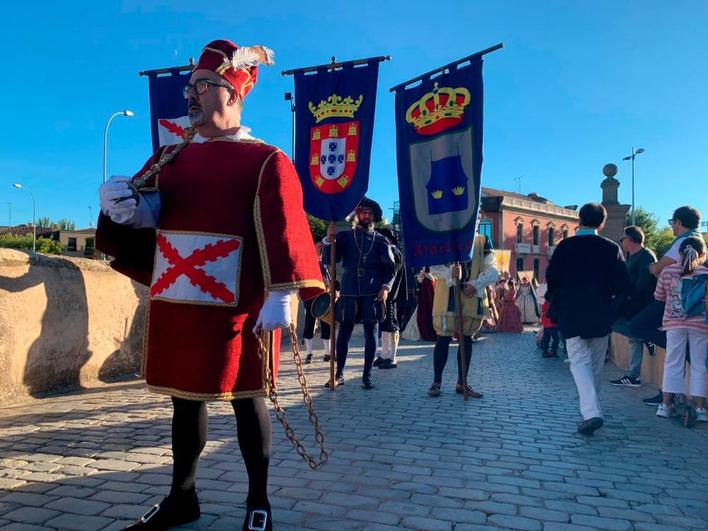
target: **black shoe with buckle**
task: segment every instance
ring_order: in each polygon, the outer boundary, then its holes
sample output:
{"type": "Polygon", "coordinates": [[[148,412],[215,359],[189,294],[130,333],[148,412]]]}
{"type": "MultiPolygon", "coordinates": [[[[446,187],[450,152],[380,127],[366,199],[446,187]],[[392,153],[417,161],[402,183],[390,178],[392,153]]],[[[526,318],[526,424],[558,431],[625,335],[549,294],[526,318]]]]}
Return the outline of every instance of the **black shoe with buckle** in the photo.
{"type": "Polygon", "coordinates": [[[380,356],[378,356],[373,362],[373,366],[376,367],[378,367],[383,364],[386,360],[380,356]]]}
{"type": "Polygon", "coordinates": [[[372,381],[371,377],[367,376],[362,378],[362,388],[368,390],[372,389],[375,387],[372,381]]]}
{"type": "Polygon", "coordinates": [[[441,391],[441,387],[439,383],[433,383],[427,392],[430,397],[437,397],[440,395],[441,391]]]}
{"type": "Polygon", "coordinates": [[[124,529],[127,531],[139,530],[144,531],[163,531],[169,528],[192,522],[200,518],[200,508],[196,492],[192,492],[184,497],[176,497],[169,496],[163,499],[159,504],[155,505],[138,520],[124,529]]]}
{"type": "Polygon", "coordinates": [[[329,354],[324,354],[323,359],[324,362],[329,362],[331,358],[329,354]]]}
{"type": "Polygon", "coordinates": [[[308,353],[304,361],[305,364],[310,364],[312,363],[313,357],[312,353],[308,353]]]}
{"type": "Polygon", "coordinates": [[[244,521],[243,527],[243,531],[272,531],[272,519],[270,506],[265,506],[261,507],[248,507],[244,521]]]}

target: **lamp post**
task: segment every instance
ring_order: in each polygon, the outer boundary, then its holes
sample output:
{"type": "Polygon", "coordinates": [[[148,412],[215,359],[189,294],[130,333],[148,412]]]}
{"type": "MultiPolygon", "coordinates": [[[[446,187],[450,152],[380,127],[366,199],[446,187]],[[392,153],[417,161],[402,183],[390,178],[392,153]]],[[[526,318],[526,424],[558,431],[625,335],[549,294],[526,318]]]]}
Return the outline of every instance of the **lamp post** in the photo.
{"type": "Polygon", "coordinates": [[[91,229],[93,225],[92,224],[93,220],[92,207],[91,205],[88,205],[89,215],[89,226],[91,229]]]}
{"type": "Polygon", "coordinates": [[[104,130],[103,160],[103,173],[102,182],[105,183],[106,182],[107,168],[107,152],[108,132],[109,126],[114,118],[118,116],[122,116],[131,117],[135,114],[131,111],[126,109],[122,111],[116,112],[111,115],[107,121],[104,130]]]}
{"type": "Polygon", "coordinates": [[[36,200],[34,195],[32,191],[28,188],[19,183],[16,183],[12,185],[18,189],[22,189],[27,191],[31,195],[33,204],[33,214],[32,218],[33,236],[33,244],[32,251],[36,253],[36,200]]]}
{"type": "Polygon", "coordinates": [[[631,207],[632,211],[631,215],[632,225],[635,225],[636,221],[635,212],[635,159],[638,154],[645,152],[645,148],[640,148],[636,149],[632,146],[632,154],[623,158],[622,160],[631,160],[631,207]]]}

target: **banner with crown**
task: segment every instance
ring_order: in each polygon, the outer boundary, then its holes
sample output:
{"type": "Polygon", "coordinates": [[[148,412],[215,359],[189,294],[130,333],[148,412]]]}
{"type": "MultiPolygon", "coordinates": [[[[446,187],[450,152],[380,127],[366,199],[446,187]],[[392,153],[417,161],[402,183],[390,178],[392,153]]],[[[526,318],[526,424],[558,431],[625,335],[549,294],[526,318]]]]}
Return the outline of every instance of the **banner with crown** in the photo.
{"type": "Polygon", "coordinates": [[[396,93],[397,155],[400,206],[404,244],[408,263],[415,268],[469,259],[475,233],[481,193],[483,84],[482,79],[482,58],[476,57],[467,66],[449,65],[438,77],[423,76],[421,84],[408,88],[404,84],[394,88],[396,93]]]}
{"type": "Polygon", "coordinates": [[[154,152],[161,146],[181,143],[186,130],[190,125],[187,113],[187,103],[184,97],[183,91],[190,78],[192,66],[184,66],[143,72],[139,74],[148,76],[151,119],[152,145],[154,152]]]}
{"type": "Polygon", "coordinates": [[[372,60],[362,66],[355,67],[353,62],[341,64],[342,68],[334,70],[325,66],[317,68],[314,72],[295,71],[295,101],[296,131],[295,164],[302,185],[305,209],[309,214],[328,221],[336,221],[345,218],[354,208],[367,191],[373,130],[378,74],[378,60],[372,60]]]}

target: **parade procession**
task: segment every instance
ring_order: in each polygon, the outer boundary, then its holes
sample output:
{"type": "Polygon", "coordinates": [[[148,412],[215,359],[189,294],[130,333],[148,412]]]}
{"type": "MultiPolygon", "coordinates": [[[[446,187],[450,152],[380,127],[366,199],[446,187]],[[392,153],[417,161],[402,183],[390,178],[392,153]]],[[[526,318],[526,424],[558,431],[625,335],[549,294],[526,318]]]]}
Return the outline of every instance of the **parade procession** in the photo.
{"type": "MultiPolygon", "coordinates": [[[[708,226],[701,216],[708,194],[705,178],[690,173],[668,188],[658,166],[653,187],[638,188],[642,206],[635,207],[635,173],[646,150],[634,145],[652,140],[657,153],[685,140],[668,138],[667,117],[654,118],[666,128],[648,131],[628,113],[617,131],[592,129],[603,97],[578,88],[592,78],[577,64],[530,73],[544,51],[518,38],[528,30],[490,32],[477,22],[505,9],[458,4],[465,17],[439,25],[384,5],[369,27],[357,19],[345,40],[288,5],[280,12],[226,13],[227,5],[178,7],[127,2],[111,16],[133,26],[113,66],[96,61],[103,26],[120,40],[108,19],[96,25],[93,42],[64,68],[88,69],[85,93],[77,76],[73,91],[102,112],[122,102],[121,90],[141,101],[143,131],[116,132],[109,172],[108,131],[113,119],[137,117],[131,109],[112,113],[103,127],[103,177],[75,177],[73,187],[87,187],[89,228],[78,230],[70,220],[76,202],[59,189],[70,164],[57,154],[53,191],[60,222],[36,217],[38,180],[10,184],[32,196],[32,224],[0,226],[0,498],[0,530],[168,530],[398,529],[671,530],[708,529],[708,226]],[[611,163],[605,134],[634,144],[625,162],[611,163]],[[575,163],[597,173],[589,187],[562,151],[572,149],[575,163]],[[197,32],[178,31],[186,12],[202,25],[197,32]],[[522,191],[524,170],[531,185],[562,202],[522,191]],[[411,27],[426,22],[432,33],[413,38],[411,27]],[[671,216],[665,228],[653,212],[671,216]]],[[[593,15],[576,5],[572,19],[544,5],[543,13],[564,23],[539,22],[549,43],[583,39],[593,15]]],[[[61,140],[62,127],[74,132],[82,115],[69,110],[67,120],[53,119],[56,147],[79,155],[61,140]]],[[[667,16],[654,3],[639,28],[647,32],[667,16]]],[[[704,4],[679,9],[685,21],[708,17],[704,4]]],[[[39,201],[41,216],[58,216],[44,192],[39,201]]],[[[16,172],[21,151],[5,155],[7,171],[16,172]]],[[[529,7],[514,4],[511,13],[521,21],[529,7]]],[[[22,125],[17,138],[32,138],[22,125]]]]}

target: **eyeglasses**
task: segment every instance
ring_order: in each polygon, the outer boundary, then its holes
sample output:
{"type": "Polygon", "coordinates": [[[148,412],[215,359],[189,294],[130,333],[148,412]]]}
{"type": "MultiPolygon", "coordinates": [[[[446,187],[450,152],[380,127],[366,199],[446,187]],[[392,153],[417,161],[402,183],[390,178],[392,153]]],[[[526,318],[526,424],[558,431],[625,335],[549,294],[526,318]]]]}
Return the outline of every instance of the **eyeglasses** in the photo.
{"type": "Polygon", "coordinates": [[[224,88],[230,91],[233,89],[231,87],[224,84],[215,82],[208,79],[203,78],[195,81],[193,85],[188,83],[183,90],[183,95],[185,99],[189,99],[189,94],[191,90],[194,90],[197,95],[200,96],[206,92],[209,85],[224,88]]]}
{"type": "Polygon", "coordinates": [[[675,219],[674,218],[670,218],[669,220],[668,218],[668,223],[669,225],[673,225],[675,221],[675,219]]]}

